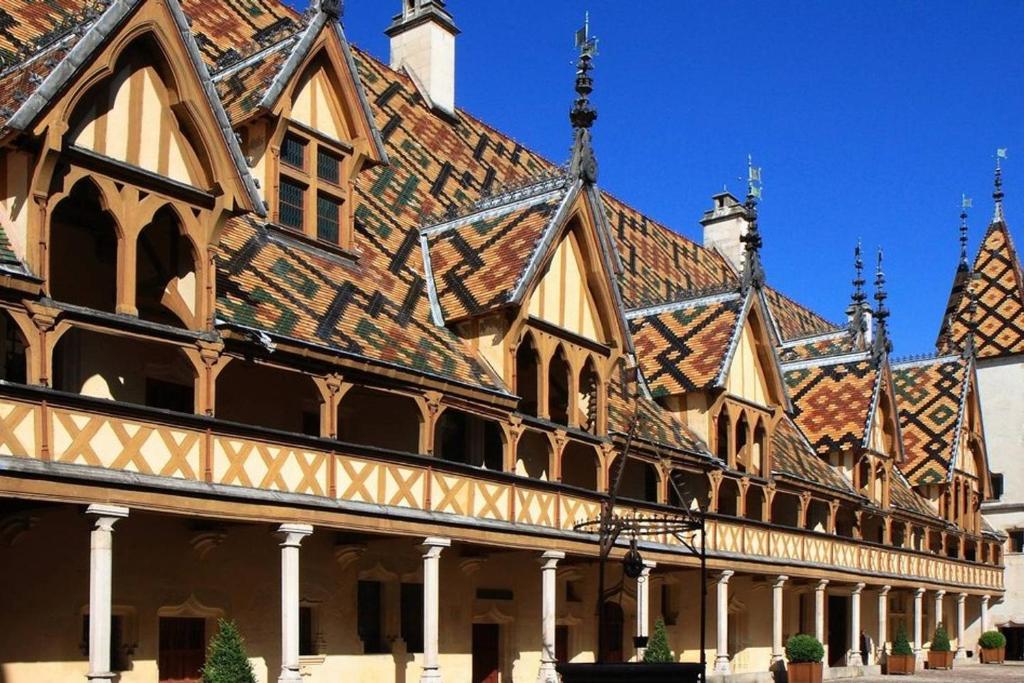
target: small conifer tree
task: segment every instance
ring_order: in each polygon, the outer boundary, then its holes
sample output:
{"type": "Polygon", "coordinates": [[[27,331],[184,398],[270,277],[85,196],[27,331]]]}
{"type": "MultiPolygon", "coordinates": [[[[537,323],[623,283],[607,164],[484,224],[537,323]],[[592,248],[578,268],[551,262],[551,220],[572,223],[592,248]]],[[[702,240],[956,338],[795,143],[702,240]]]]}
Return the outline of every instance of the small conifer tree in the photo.
{"type": "Polygon", "coordinates": [[[951,652],[951,647],[949,637],[945,627],[943,623],[939,623],[936,629],[930,648],[931,651],[936,652],[951,652]]]}
{"type": "Polygon", "coordinates": [[[218,633],[211,639],[202,673],[202,683],[256,683],[256,679],[244,647],[244,642],[234,622],[226,619],[220,619],[218,633]]]}
{"type": "Polygon", "coordinates": [[[646,663],[670,663],[674,661],[671,651],[668,644],[666,627],[663,620],[660,617],[656,622],[653,635],[650,638],[642,660],[646,663]]]}
{"type": "Polygon", "coordinates": [[[908,640],[905,629],[902,623],[900,623],[897,629],[896,635],[892,647],[892,654],[905,656],[914,655],[913,650],[908,640]]]}

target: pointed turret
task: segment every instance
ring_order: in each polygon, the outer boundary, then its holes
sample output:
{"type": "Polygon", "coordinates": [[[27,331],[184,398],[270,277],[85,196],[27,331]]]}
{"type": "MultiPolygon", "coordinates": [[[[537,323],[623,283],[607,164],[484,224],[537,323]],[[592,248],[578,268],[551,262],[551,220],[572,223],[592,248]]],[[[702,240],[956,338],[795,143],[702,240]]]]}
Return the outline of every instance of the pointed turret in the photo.
{"type": "Polygon", "coordinates": [[[590,74],[593,68],[593,59],[596,54],[597,40],[589,35],[589,13],[583,28],[576,33],[576,46],[579,50],[575,88],[577,97],[570,112],[570,120],[574,130],[574,140],[569,168],[570,177],[581,180],[586,183],[593,184],[597,182],[598,166],[593,149],[590,130],[598,115],[589,98],[593,90],[593,80],[590,74]]]}
{"type": "Polygon", "coordinates": [[[761,194],[761,170],[752,165],[752,160],[748,155],[748,192],[744,206],[748,222],[747,231],[739,238],[744,247],[742,278],[742,289],[745,291],[753,287],[761,288],[765,283],[765,273],[760,257],[760,249],[763,244],[758,225],[757,204],[761,194]]]}
{"type": "Polygon", "coordinates": [[[960,253],[958,263],[942,321],[937,342],[937,347],[940,352],[948,352],[954,349],[956,344],[952,337],[954,320],[961,306],[963,298],[970,282],[972,273],[972,268],[968,258],[968,209],[972,207],[972,199],[962,194],[959,230],[960,253]]]}
{"type": "Polygon", "coordinates": [[[892,350],[892,343],[888,335],[887,322],[890,313],[885,304],[888,295],[885,289],[886,280],[883,269],[883,250],[878,249],[874,297],[877,305],[874,312],[875,326],[875,332],[873,342],[873,354],[876,364],[886,357],[892,350]]]}

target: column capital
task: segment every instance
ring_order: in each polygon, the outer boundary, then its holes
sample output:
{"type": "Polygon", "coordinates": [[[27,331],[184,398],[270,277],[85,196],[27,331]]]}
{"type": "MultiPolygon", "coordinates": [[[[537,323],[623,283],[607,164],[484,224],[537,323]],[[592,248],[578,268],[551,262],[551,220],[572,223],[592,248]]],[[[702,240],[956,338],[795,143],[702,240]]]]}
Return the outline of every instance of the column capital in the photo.
{"type": "Polygon", "coordinates": [[[649,573],[651,569],[657,568],[657,562],[655,561],[644,559],[642,563],[645,573],[649,573]]]}
{"type": "Polygon", "coordinates": [[[829,579],[820,579],[817,583],[815,590],[818,591],[822,591],[826,590],[830,582],[829,579]]]}
{"type": "Polygon", "coordinates": [[[86,514],[95,517],[95,528],[107,531],[112,531],[113,525],[120,519],[127,518],[130,512],[129,508],[121,506],[106,504],[90,504],[86,510],[86,514]]]}
{"type": "Polygon", "coordinates": [[[990,601],[992,596],[988,595],[982,595],[981,597],[981,601],[985,604],[987,605],[990,601]]]}
{"type": "Polygon", "coordinates": [[[937,591],[936,592],[936,599],[941,599],[946,595],[946,591],[944,590],[939,590],[937,591]]]}
{"type": "Polygon", "coordinates": [[[915,590],[915,594],[917,598],[923,597],[923,596],[926,591],[926,589],[922,587],[923,588],[918,588],[915,590]]]}
{"type": "Polygon", "coordinates": [[[967,597],[967,593],[963,592],[962,592],[958,594],[957,598],[957,602],[961,604],[962,604],[966,601],[967,597]]]}
{"type": "Polygon", "coordinates": [[[423,558],[438,558],[443,550],[451,546],[451,539],[440,537],[427,537],[420,545],[423,551],[423,558]]]}
{"type": "Polygon", "coordinates": [[[866,585],[865,583],[857,583],[854,587],[852,591],[852,595],[860,595],[866,585]]]}
{"type": "Polygon", "coordinates": [[[539,560],[543,570],[556,570],[559,561],[565,558],[565,553],[560,551],[547,551],[541,554],[539,560]]]}
{"type": "Polygon", "coordinates": [[[777,575],[775,578],[773,583],[774,587],[781,587],[790,578],[786,575],[777,575]]]}
{"type": "Polygon", "coordinates": [[[732,570],[725,570],[720,573],[718,580],[718,584],[728,584],[729,580],[736,573],[732,570]]]}
{"type": "Polygon", "coordinates": [[[879,593],[881,596],[885,596],[889,593],[891,589],[891,585],[886,585],[879,587],[879,593]]]}
{"type": "Polygon", "coordinates": [[[285,523],[278,526],[277,533],[283,535],[283,539],[280,545],[283,547],[298,547],[304,538],[312,534],[314,530],[312,525],[295,523],[285,523]]]}

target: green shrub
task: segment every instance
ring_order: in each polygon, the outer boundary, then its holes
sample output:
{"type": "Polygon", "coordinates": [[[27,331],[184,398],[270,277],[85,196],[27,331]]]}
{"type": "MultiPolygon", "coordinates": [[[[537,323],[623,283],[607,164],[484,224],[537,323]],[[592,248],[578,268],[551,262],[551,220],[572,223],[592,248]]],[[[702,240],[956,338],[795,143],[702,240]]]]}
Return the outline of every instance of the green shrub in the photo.
{"type": "Polygon", "coordinates": [[[951,647],[949,637],[944,624],[939,623],[937,627],[929,649],[934,652],[951,652],[951,647]]]}
{"type": "Polygon", "coordinates": [[[912,648],[908,640],[904,626],[899,624],[892,646],[892,655],[913,655],[914,653],[912,648]]]}
{"type": "Polygon", "coordinates": [[[202,683],[256,683],[255,676],[245,651],[244,642],[234,622],[226,619],[219,619],[219,632],[211,639],[202,673],[202,683]]]}
{"type": "Polygon", "coordinates": [[[824,649],[822,645],[815,637],[804,634],[798,634],[790,637],[786,645],[786,657],[790,663],[817,663],[821,662],[824,656],[824,649]]]}
{"type": "Polygon", "coordinates": [[[980,648],[987,649],[998,649],[1006,646],[1006,638],[999,630],[985,631],[980,637],[978,643],[980,648]]]}
{"type": "Polygon", "coordinates": [[[646,663],[670,663],[674,661],[673,656],[668,644],[667,633],[663,620],[660,617],[656,622],[653,635],[650,638],[642,660],[646,663]]]}

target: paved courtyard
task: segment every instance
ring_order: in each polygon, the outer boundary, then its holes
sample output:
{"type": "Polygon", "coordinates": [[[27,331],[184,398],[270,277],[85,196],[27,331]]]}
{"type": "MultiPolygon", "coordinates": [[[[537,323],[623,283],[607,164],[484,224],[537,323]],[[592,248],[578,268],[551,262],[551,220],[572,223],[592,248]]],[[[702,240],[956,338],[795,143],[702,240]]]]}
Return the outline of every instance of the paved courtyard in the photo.
{"type": "Polygon", "coordinates": [[[1002,665],[979,665],[975,664],[960,666],[951,671],[919,671],[913,676],[882,676],[853,679],[859,683],[893,683],[905,680],[909,683],[985,683],[997,681],[1024,681],[1024,662],[1013,662],[1002,665]]]}

